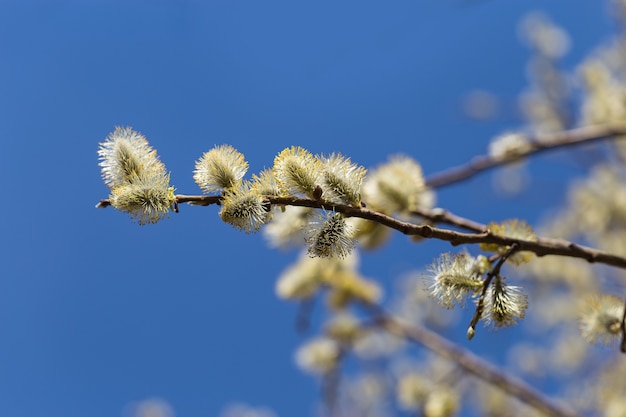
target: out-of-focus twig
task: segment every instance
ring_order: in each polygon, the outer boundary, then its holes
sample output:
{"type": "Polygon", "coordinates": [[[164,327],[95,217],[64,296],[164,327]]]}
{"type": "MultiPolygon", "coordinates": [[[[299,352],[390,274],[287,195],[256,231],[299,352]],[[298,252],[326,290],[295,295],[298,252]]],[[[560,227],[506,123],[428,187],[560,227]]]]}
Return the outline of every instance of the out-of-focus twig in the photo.
{"type": "Polygon", "coordinates": [[[541,152],[576,146],[601,140],[617,138],[626,134],[626,123],[621,122],[605,125],[592,125],[558,132],[527,137],[529,145],[524,151],[516,152],[499,156],[477,156],[467,163],[432,175],[426,178],[426,185],[431,188],[439,188],[466,180],[487,170],[515,162],[541,152]]]}
{"type": "Polygon", "coordinates": [[[502,390],[526,404],[550,416],[569,417],[578,417],[577,413],[562,404],[556,402],[542,394],[524,382],[503,372],[474,354],[437,334],[423,327],[401,321],[388,314],[380,307],[376,305],[366,305],[365,307],[371,314],[375,323],[386,330],[403,338],[421,345],[456,364],[461,368],[493,386],[502,390]]]}

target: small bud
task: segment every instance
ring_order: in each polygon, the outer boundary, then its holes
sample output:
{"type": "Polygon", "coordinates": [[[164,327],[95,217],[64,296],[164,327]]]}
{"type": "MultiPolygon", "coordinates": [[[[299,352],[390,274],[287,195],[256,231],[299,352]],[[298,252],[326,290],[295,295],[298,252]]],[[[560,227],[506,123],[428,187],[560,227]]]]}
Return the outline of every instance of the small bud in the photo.
{"type": "Polygon", "coordinates": [[[467,339],[471,341],[475,335],[475,329],[473,326],[469,326],[466,333],[467,339]]]}
{"type": "Polygon", "coordinates": [[[316,200],[320,200],[322,196],[323,192],[322,188],[318,185],[317,185],[314,190],[313,193],[313,199],[316,200]]]}

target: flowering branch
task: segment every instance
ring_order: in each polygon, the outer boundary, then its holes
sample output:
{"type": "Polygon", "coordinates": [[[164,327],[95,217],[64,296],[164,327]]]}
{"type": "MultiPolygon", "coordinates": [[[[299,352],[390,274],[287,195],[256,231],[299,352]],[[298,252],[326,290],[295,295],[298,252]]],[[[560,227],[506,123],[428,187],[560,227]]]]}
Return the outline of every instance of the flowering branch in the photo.
{"type": "Polygon", "coordinates": [[[549,399],[519,379],[506,375],[489,363],[472,353],[460,347],[435,333],[421,326],[410,325],[389,315],[380,307],[370,304],[365,307],[372,313],[374,321],[383,328],[406,339],[420,344],[443,357],[456,363],[459,367],[511,395],[525,403],[548,415],[564,417],[577,417],[576,413],[568,408],[549,399]]]}
{"type": "Polygon", "coordinates": [[[467,163],[432,175],[426,178],[426,185],[430,188],[439,188],[468,179],[482,172],[493,168],[511,163],[538,153],[607,139],[614,139],[626,134],[626,122],[617,122],[612,124],[602,125],[593,125],[552,133],[533,136],[520,136],[526,143],[523,149],[516,149],[501,155],[493,155],[477,156],[467,163]]]}
{"type": "MultiPolygon", "coordinates": [[[[428,215],[428,210],[420,210],[420,215],[434,219],[444,220],[455,225],[475,230],[475,233],[463,233],[439,228],[424,224],[416,224],[399,220],[393,217],[362,207],[356,207],[303,198],[266,196],[264,200],[268,208],[272,205],[296,206],[329,210],[342,213],[347,217],[357,217],[376,222],[407,235],[447,241],[454,246],[465,244],[493,244],[501,246],[511,246],[516,243],[519,251],[534,252],[537,256],[556,255],[583,259],[590,263],[600,263],[626,269],[626,258],[603,251],[581,245],[561,239],[545,238],[539,238],[535,241],[524,240],[493,234],[483,225],[445,212],[441,213],[434,210],[434,214],[428,215]]],[[[177,204],[184,203],[203,206],[220,204],[223,198],[219,196],[204,196],[176,195],[175,200],[177,204]]],[[[96,206],[100,208],[109,207],[109,200],[101,200],[96,206]]]]}
{"type": "Polygon", "coordinates": [[[481,294],[474,314],[468,327],[467,336],[470,341],[475,333],[475,328],[483,314],[485,297],[489,286],[494,277],[500,274],[500,271],[503,265],[509,257],[511,255],[518,250],[517,244],[513,244],[504,255],[501,256],[496,265],[488,274],[484,282],[481,294]]]}

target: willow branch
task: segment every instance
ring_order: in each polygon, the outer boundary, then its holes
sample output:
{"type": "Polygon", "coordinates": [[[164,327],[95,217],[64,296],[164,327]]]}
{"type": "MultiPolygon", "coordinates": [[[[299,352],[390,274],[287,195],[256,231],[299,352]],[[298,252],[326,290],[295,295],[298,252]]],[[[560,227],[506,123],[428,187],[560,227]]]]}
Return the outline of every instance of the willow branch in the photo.
{"type": "Polygon", "coordinates": [[[458,346],[439,335],[423,327],[405,323],[389,315],[379,306],[367,305],[366,308],[372,313],[374,322],[391,333],[421,345],[441,356],[453,362],[466,371],[513,396],[523,402],[548,415],[563,417],[578,417],[575,412],[561,404],[555,402],[519,379],[508,375],[469,351],[458,346]]]}
{"type": "MultiPolygon", "coordinates": [[[[428,239],[437,239],[450,242],[454,246],[465,244],[493,244],[501,246],[510,246],[516,243],[519,251],[525,251],[532,252],[538,256],[553,255],[583,259],[590,263],[600,263],[620,268],[626,269],[626,258],[600,250],[576,244],[562,239],[540,238],[535,241],[524,240],[492,234],[485,226],[448,213],[445,218],[450,221],[455,221],[475,229],[475,233],[465,233],[439,228],[425,224],[416,224],[404,221],[364,207],[356,207],[344,205],[338,205],[320,200],[312,200],[303,198],[266,196],[268,207],[272,205],[297,206],[330,210],[342,213],[348,217],[356,217],[373,221],[410,236],[418,236],[428,239]]],[[[202,196],[176,195],[176,203],[188,203],[194,205],[208,206],[214,204],[220,204],[222,198],[218,196],[202,196]]],[[[110,206],[109,200],[102,200],[96,205],[101,208],[110,206]]],[[[442,214],[436,211],[432,218],[441,218],[442,214]]]]}
{"type": "Polygon", "coordinates": [[[484,308],[484,300],[488,289],[494,277],[498,276],[502,267],[508,258],[518,249],[516,243],[509,248],[505,254],[501,256],[496,265],[488,274],[483,283],[483,287],[473,316],[468,327],[467,336],[470,341],[473,338],[475,333],[475,328],[483,314],[484,308]]]}
{"type": "Polygon", "coordinates": [[[607,125],[592,125],[564,131],[527,137],[529,147],[523,151],[497,156],[477,156],[467,163],[432,175],[426,178],[426,185],[431,188],[439,188],[468,179],[484,171],[511,163],[538,153],[608,139],[616,138],[626,134],[626,123],[620,122],[607,125]]]}
{"type": "Polygon", "coordinates": [[[487,227],[486,225],[454,214],[449,211],[439,208],[432,209],[416,208],[409,213],[412,215],[418,216],[436,224],[446,224],[470,231],[481,233],[486,231],[487,227]]]}

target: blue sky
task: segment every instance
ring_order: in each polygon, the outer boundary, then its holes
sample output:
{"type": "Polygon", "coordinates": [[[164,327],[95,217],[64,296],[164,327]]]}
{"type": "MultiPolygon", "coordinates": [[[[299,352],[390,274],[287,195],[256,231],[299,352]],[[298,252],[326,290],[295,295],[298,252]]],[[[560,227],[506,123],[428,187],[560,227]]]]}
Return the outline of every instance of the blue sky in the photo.
{"type": "MultiPolygon", "coordinates": [[[[129,125],[142,132],[159,152],[179,193],[200,193],[191,176],[196,158],[217,144],[229,143],[246,155],[253,173],[271,165],[275,155],[287,146],[300,145],[315,153],[341,152],[369,168],[397,152],[407,153],[419,160],[430,174],[483,153],[492,135],[523,124],[514,110],[514,100],[527,83],[524,67],[528,52],[515,35],[518,21],[528,10],[541,9],[570,32],[575,45],[563,64],[567,68],[578,62],[587,50],[611,33],[612,24],[600,2],[569,0],[565,8],[561,2],[495,0],[371,1],[20,1],[0,0],[0,168],[3,180],[0,304],[0,415],[16,417],[120,417],[126,404],[153,396],[166,399],[179,416],[216,416],[225,405],[237,401],[272,407],[280,416],[309,415],[318,394],[316,382],[296,369],[291,356],[303,337],[294,331],[295,306],[278,300],[274,294],[274,280],[297,254],[269,249],[261,235],[247,236],[220,222],[216,208],[182,207],[180,213],[154,226],[139,227],[118,211],[94,209],[95,202],[108,195],[97,166],[97,145],[117,125],[129,125]],[[481,123],[465,118],[459,103],[467,92],[476,89],[493,91],[508,110],[491,123],[481,123]]],[[[518,217],[536,221],[543,206],[556,206],[564,197],[563,177],[577,170],[567,158],[540,157],[531,191],[504,200],[492,191],[490,173],[441,192],[439,205],[480,221],[518,217]]],[[[435,242],[415,246],[397,235],[382,251],[363,256],[362,272],[388,286],[398,274],[427,265],[444,246],[435,242]]],[[[485,333],[471,348],[503,341],[515,333],[485,333]]]]}

